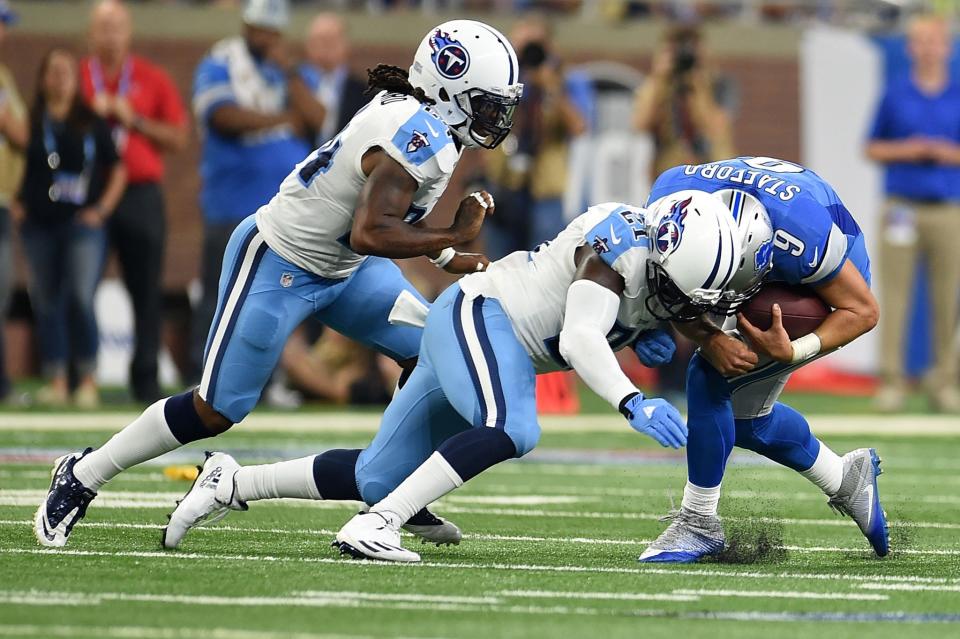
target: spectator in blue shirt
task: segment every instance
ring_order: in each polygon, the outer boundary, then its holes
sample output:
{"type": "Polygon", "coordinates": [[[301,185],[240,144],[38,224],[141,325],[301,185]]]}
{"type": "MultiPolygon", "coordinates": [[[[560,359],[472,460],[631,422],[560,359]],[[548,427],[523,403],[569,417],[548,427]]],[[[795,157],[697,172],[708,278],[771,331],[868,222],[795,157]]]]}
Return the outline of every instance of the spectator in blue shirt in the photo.
{"type": "Polygon", "coordinates": [[[926,384],[934,407],[944,412],[960,412],[960,394],[957,390],[958,362],[954,342],[957,327],[960,286],[960,250],[956,247],[960,231],[960,85],[949,73],[951,42],[946,22],[939,17],[921,16],[911,22],[908,32],[908,50],[911,61],[911,73],[890,79],[878,108],[867,148],[868,157],[885,165],[886,210],[880,254],[881,358],[883,385],[876,398],[879,409],[890,412],[902,409],[905,399],[904,338],[916,267],[921,258],[928,268],[934,328],[933,352],[936,359],[926,384]]]}
{"type": "Polygon", "coordinates": [[[243,34],[217,42],[195,71],[192,107],[203,133],[201,208],[204,216],[204,238],[201,278],[203,293],[193,324],[192,355],[196,375],[200,372],[207,333],[215,311],[223,253],[236,224],[270,200],[287,174],[311,150],[303,138],[307,131],[322,129],[325,112],[323,105],[315,99],[285,45],[282,34],[288,23],[288,0],[248,0],[243,13],[243,34]]]}

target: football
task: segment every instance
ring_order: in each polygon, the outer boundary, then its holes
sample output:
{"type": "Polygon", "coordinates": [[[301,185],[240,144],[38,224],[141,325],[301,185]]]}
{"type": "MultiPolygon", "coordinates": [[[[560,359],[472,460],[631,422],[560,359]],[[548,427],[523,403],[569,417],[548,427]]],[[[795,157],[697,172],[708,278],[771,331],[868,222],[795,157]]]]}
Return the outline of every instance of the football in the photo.
{"type": "Polygon", "coordinates": [[[817,328],[831,311],[830,307],[809,287],[803,286],[788,285],[781,283],[771,283],[763,286],[758,294],[753,297],[742,307],[741,312],[752,324],[761,330],[768,330],[771,324],[771,306],[776,303],[780,305],[783,325],[791,340],[796,339],[812,332],[817,328]]]}

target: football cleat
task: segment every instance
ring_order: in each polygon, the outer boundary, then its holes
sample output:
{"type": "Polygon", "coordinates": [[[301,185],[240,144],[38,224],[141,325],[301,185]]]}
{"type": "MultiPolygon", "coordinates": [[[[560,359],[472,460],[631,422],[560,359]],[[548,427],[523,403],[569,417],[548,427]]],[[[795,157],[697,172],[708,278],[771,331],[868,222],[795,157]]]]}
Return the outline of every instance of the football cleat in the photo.
{"type": "Polygon", "coordinates": [[[205,463],[198,467],[199,474],[183,498],[178,501],[175,510],[168,516],[169,522],[162,533],[162,547],[169,549],[176,548],[188,531],[195,527],[220,521],[232,510],[246,511],[248,507],[246,503],[236,498],[235,475],[240,466],[230,455],[220,452],[207,452],[205,463]]]}
{"type": "Polygon", "coordinates": [[[85,487],[74,475],[73,469],[77,461],[92,451],[91,447],[80,453],[70,453],[55,460],[51,474],[52,480],[46,499],[39,507],[35,515],[34,530],[37,540],[41,545],[51,547],[61,547],[65,546],[73,528],[84,516],[90,503],[96,496],[96,492],[85,487]]]}
{"type": "Polygon", "coordinates": [[[420,554],[405,549],[401,546],[399,517],[389,512],[361,512],[352,518],[338,533],[332,545],[340,550],[341,554],[346,554],[359,559],[373,559],[398,562],[420,562],[420,554]]]}
{"type": "Polygon", "coordinates": [[[459,545],[463,535],[460,530],[455,524],[435,515],[425,508],[408,520],[402,527],[406,531],[420,538],[424,544],[433,543],[438,546],[445,545],[459,545]]]}
{"type": "Polygon", "coordinates": [[[883,472],[880,467],[881,461],[875,449],[862,448],[850,452],[843,456],[843,464],[844,472],[840,488],[835,496],[830,498],[828,503],[835,512],[852,517],[879,557],[889,554],[889,535],[885,512],[881,506],[876,478],[883,472]]]}
{"type": "Polygon", "coordinates": [[[672,521],[666,530],[639,556],[638,561],[646,563],[693,563],[702,558],[720,553],[725,548],[725,536],[720,518],[715,515],[701,515],[682,508],[667,515],[661,521],[672,521]]]}

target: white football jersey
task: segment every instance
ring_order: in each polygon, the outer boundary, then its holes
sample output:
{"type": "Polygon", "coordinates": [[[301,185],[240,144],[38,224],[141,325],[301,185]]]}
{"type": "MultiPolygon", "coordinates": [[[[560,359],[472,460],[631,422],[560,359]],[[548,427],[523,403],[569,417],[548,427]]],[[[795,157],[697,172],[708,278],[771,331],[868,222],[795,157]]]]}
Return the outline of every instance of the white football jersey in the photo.
{"type": "Polygon", "coordinates": [[[529,354],[538,373],[570,368],[559,353],[559,335],[563,326],[567,291],[574,280],[576,270],[575,253],[578,247],[589,244],[602,259],[625,279],[626,286],[621,298],[617,321],[606,339],[614,351],[631,343],[639,331],[656,327],[658,321],[647,309],[647,263],[651,249],[644,209],[616,203],[594,205],[574,220],[555,238],[528,252],[515,252],[491,264],[487,271],[466,276],[460,280],[460,286],[468,297],[483,296],[498,299],[512,323],[515,332],[529,354]]]}
{"type": "Polygon", "coordinates": [[[364,259],[350,248],[349,239],[356,203],[366,180],[360,164],[364,153],[377,146],[403,166],[419,185],[404,221],[413,224],[427,216],[444,190],[461,154],[448,128],[434,111],[411,96],[381,92],[362,109],[334,139],[314,151],[293,170],[281,184],[278,193],[256,212],[256,223],[268,246],[285,259],[306,270],[328,278],[344,278],[357,269],[364,259]]]}

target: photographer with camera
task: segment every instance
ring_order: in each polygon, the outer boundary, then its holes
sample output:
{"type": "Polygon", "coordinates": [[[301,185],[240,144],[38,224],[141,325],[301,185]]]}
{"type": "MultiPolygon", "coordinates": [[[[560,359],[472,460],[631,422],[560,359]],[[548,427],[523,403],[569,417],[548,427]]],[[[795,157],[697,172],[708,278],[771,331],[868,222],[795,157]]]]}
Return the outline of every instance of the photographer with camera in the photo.
{"type": "Polygon", "coordinates": [[[732,87],[726,79],[715,75],[706,64],[701,34],[694,26],[677,26],[668,31],[659,51],[655,53],[650,74],[637,93],[632,123],[637,131],[648,132],[653,138],[655,153],[652,171],[654,177],[669,168],[686,163],[697,164],[734,156],[731,126],[732,87]]]}
{"type": "Polygon", "coordinates": [[[489,154],[486,178],[497,202],[497,214],[486,223],[484,229],[487,254],[493,259],[513,251],[526,249],[554,237],[565,225],[563,214],[563,198],[567,183],[569,144],[574,137],[586,132],[586,120],[578,105],[592,98],[581,95],[583,89],[564,74],[560,60],[552,50],[549,25],[539,16],[529,16],[516,24],[511,34],[511,41],[517,49],[521,81],[524,85],[524,97],[514,113],[514,124],[511,134],[494,153],[489,154]]]}
{"type": "MultiPolygon", "coordinates": [[[[732,140],[731,115],[734,91],[730,82],[714,73],[707,65],[700,31],[695,26],[681,25],[671,28],[665,35],[660,48],[654,55],[650,74],[637,92],[633,116],[634,130],[650,133],[654,146],[654,155],[651,167],[651,180],[669,168],[682,164],[699,164],[735,156],[732,140]]],[[[673,335],[678,349],[670,362],[658,368],[660,393],[675,405],[685,405],[686,368],[695,347],[691,342],[677,333],[673,335]]]]}

